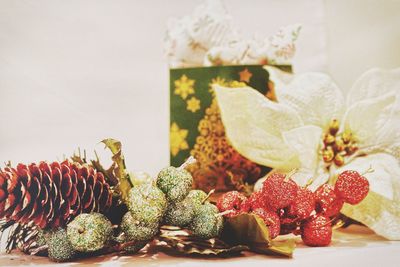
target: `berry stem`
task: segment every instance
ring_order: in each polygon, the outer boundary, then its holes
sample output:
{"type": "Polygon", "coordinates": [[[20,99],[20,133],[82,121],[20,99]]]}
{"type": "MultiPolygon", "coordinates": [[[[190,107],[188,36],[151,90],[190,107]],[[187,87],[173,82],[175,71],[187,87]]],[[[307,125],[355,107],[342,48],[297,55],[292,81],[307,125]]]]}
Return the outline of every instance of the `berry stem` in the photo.
{"type": "Polygon", "coordinates": [[[210,197],[215,191],[215,189],[211,189],[213,190],[210,190],[206,197],[200,202],[203,204],[204,204],[206,200],[210,198],[210,197]]]}
{"type": "Polygon", "coordinates": [[[297,168],[295,168],[293,169],[286,175],[285,180],[286,182],[295,174],[300,170],[297,168]]]}
{"type": "Polygon", "coordinates": [[[362,173],[360,174],[363,176],[368,173],[373,173],[375,171],[372,167],[372,165],[370,165],[369,168],[362,173]]]}
{"type": "Polygon", "coordinates": [[[188,166],[193,164],[197,162],[197,160],[192,156],[191,156],[179,167],[177,168],[181,170],[187,168],[188,166]]]}
{"type": "Polygon", "coordinates": [[[226,210],[226,211],[218,213],[219,214],[215,214],[216,218],[218,216],[222,216],[235,212],[235,210],[226,210]]]}

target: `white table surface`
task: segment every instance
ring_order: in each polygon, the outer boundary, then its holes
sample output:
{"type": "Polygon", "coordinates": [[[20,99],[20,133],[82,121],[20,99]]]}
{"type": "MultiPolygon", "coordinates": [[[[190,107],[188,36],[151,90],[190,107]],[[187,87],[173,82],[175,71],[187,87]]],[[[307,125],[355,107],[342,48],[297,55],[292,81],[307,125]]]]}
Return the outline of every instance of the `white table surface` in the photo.
{"type": "Polygon", "coordinates": [[[352,226],[346,229],[335,230],[332,244],[328,247],[318,248],[307,247],[301,244],[301,240],[299,238],[293,259],[281,258],[250,253],[244,253],[240,256],[228,258],[222,258],[188,257],[176,255],[167,250],[161,250],[154,247],[147,250],[131,256],[120,256],[113,254],[88,259],[84,259],[76,262],[56,264],[43,257],[25,255],[15,251],[11,254],[0,254],[0,266],[111,266],[213,266],[239,266],[243,267],[258,266],[305,266],[309,267],[314,266],[341,266],[400,266],[400,242],[386,240],[376,235],[365,227],[357,226],[352,226]]]}

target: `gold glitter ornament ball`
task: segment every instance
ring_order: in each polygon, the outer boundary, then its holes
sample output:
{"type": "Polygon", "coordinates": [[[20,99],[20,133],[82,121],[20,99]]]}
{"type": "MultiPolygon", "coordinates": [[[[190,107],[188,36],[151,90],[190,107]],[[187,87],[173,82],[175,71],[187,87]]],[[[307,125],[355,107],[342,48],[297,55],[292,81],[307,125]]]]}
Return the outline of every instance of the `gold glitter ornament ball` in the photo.
{"type": "Polygon", "coordinates": [[[79,215],[71,222],[67,225],[67,235],[69,240],[71,244],[74,249],[80,252],[91,252],[96,251],[102,249],[111,238],[113,231],[111,222],[102,214],[98,213],[91,213],[89,214],[85,213],[79,215]]]}

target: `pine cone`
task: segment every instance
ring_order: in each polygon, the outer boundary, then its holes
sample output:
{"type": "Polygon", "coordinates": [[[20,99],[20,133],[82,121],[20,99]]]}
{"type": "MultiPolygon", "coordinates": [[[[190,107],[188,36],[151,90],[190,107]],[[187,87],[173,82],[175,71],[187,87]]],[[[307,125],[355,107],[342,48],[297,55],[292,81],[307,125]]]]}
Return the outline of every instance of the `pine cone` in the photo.
{"type": "Polygon", "coordinates": [[[32,222],[40,228],[55,228],[59,226],[63,226],[80,213],[99,212],[105,212],[112,206],[112,192],[109,185],[105,180],[103,174],[86,165],[65,161],[61,163],[55,162],[49,164],[45,162],[41,162],[37,165],[33,163],[29,165],[18,164],[16,168],[7,167],[0,171],[0,219],[4,219],[9,222],[13,222],[23,225],[32,222]]]}

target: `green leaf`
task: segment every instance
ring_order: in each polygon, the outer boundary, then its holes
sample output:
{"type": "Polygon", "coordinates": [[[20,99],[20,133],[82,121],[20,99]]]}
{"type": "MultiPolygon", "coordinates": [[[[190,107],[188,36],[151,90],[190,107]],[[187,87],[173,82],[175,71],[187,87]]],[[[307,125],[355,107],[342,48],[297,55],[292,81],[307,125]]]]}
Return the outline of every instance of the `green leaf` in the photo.
{"type": "Polygon", "coordinates": [[[241,244],[248,245],[252,251],[259,253],[280,255],[283,256],[291,257],[295,248],[295,244],[294,240],[285,240],[281,241],[271,240],[268,228],[259,216],[252,214],[243,213],[231,218],[228,218],[225,224],[223,234],[223,240],[229,243],[236,244],[241,244]]]}

